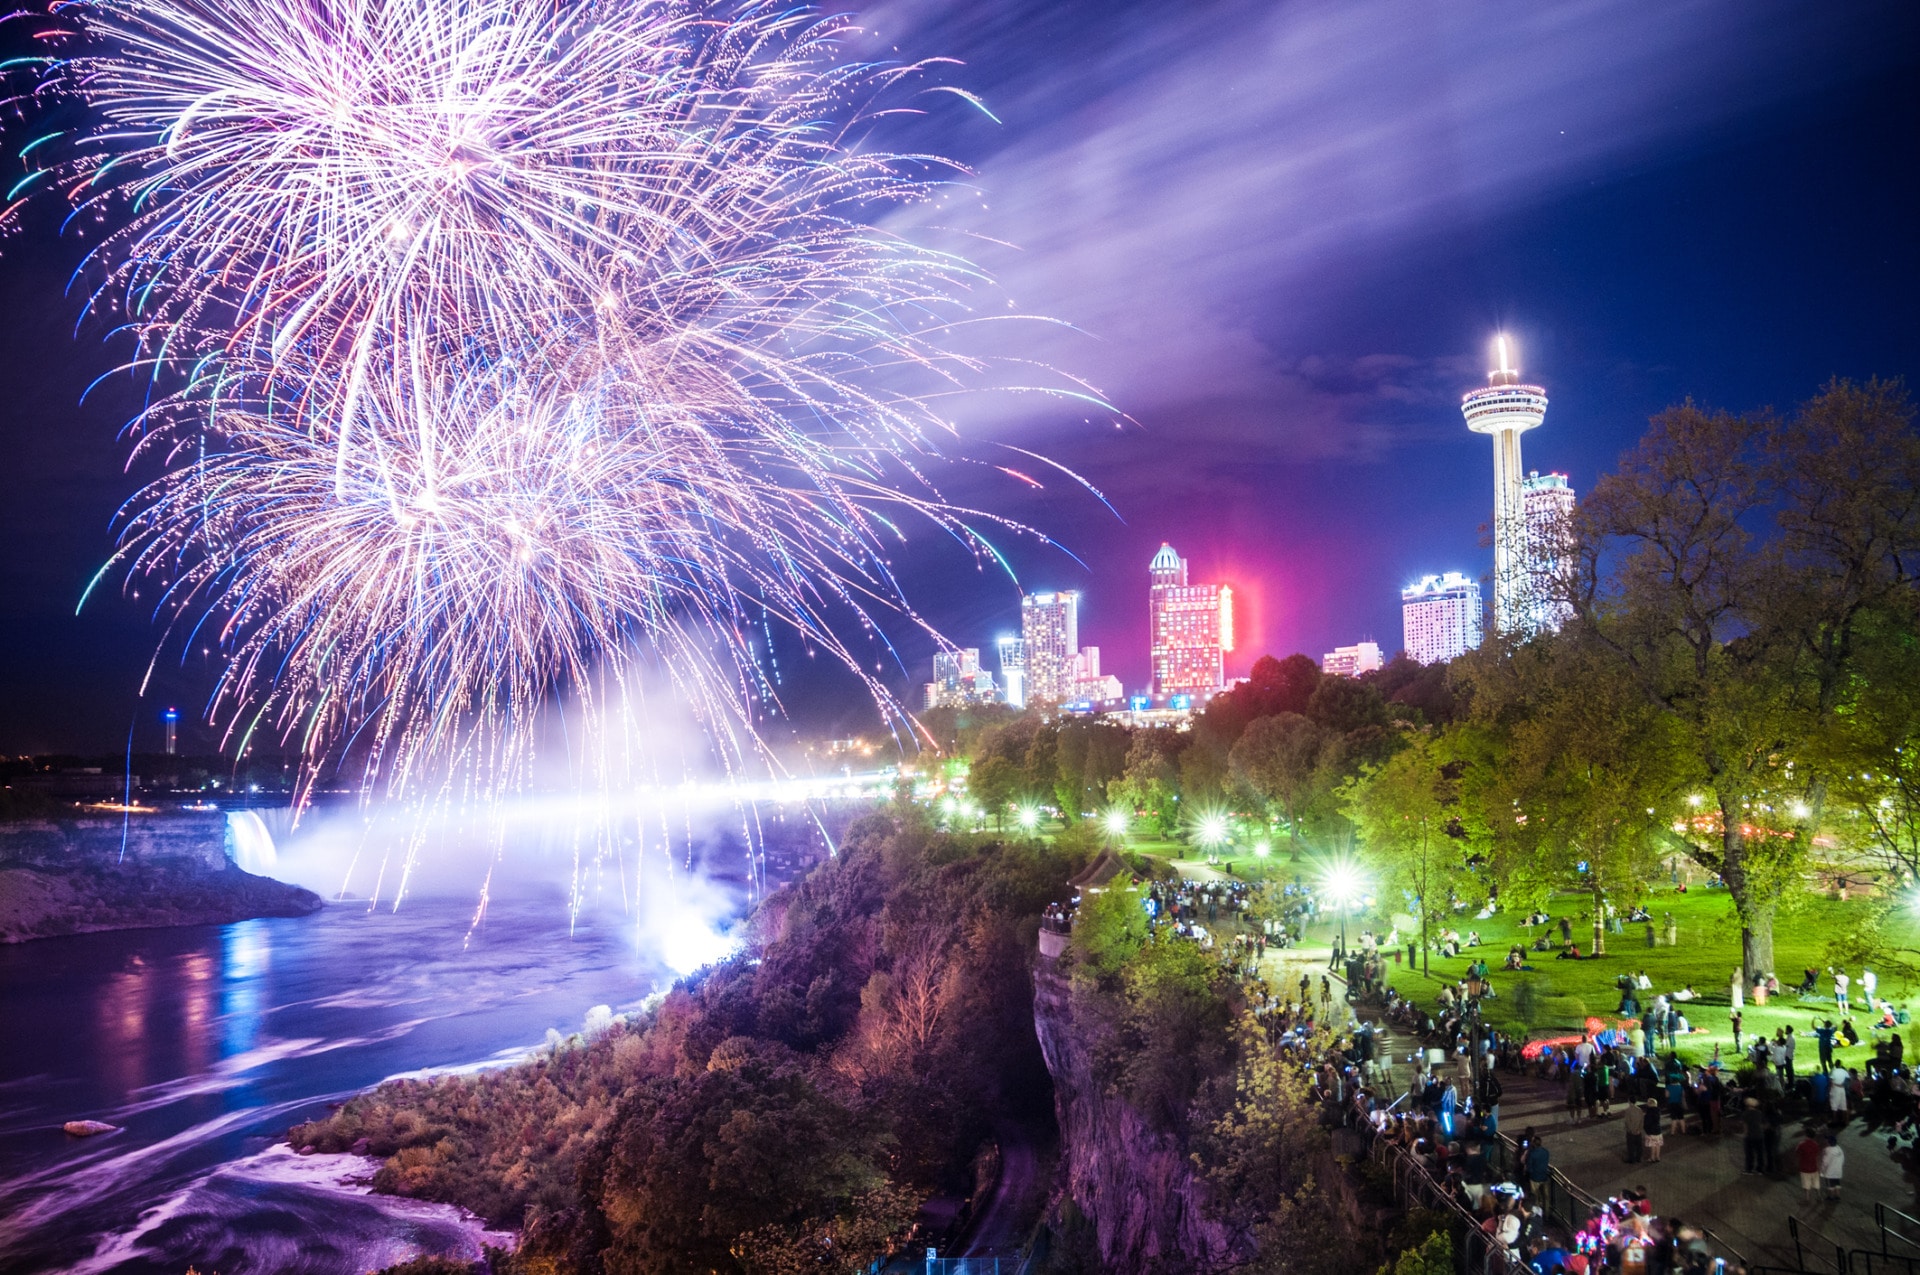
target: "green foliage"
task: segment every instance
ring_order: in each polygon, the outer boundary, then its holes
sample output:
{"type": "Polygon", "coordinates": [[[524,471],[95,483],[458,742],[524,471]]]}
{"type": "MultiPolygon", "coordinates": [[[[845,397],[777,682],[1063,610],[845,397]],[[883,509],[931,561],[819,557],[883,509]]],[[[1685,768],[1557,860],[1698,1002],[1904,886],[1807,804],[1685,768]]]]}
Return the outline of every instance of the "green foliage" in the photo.
{"type": "Polygon", "coordinates": [[[1070,941],[1075,976],[1111,986],[1147,940],[1148,927],[1139,892],[1118,886],[1085,896],[1079,908],[1070,941]]]}
{"type": "Polygon", "coordinates": [[[1035,918],[1085,860],[1039,842],[1014,845],[937,834],[914,812],[872,816],[850,829],[838,857],[755,913],[750,953],[680,983],[644,1021],[616,1026],[591,1042],[576,1037],[524,1064],[474,1076],[390,1083],[291,1133],[295,1145],[336,1152],[359,1148],[384,1160],[375,1183],[384,1190],[460,1204],[500,1225],[524,1228],[522,1248],[502,1265],[517,1275],[678,1271],[767,1272],[859,1270],[897,1245],[921,1199],[934,1190],[964,1190],[994,1112],[1020,1117],[1050,1093],[1033,1028],[1029,966],[1035,918]]]}
{"type": "Polygon", "coordinates": [[[1419,1244],[1402,1250],[1394,1261],[1380,1268],[1379,1275],[1453,1275],[1455,1268],[1453,1243],[1449,1234],[1443,1229],[1436,1229],[1419,1244]]]}

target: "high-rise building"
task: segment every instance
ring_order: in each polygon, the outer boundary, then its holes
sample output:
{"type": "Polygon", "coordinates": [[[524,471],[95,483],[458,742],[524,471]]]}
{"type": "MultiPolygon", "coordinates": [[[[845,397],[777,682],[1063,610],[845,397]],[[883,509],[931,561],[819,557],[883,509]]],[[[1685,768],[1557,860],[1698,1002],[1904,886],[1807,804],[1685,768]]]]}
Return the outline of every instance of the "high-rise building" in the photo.
{"type": "Polygon", "coordinates": [[[1479,582],[1461,573],[1449,571],[1443,575],[1429,575],[1402,591],[1404,649],[1410,657],[1423,665],[1450,660],[1480,645],[1483,637],[1483,606],[1479,582]]]}
{"type": "Polygon", "coordinates": [[[1572,606],[1565,593],[1574,566],[1572,551],[1572,519],[1576,497],[1566,474],[1532,472],[1522,482],[1522,496],[1527,552],[1528,591],[1532,606],[1531,627],[1534,632],[1557,631],[1572,616],[1572,606]]]}
{"type": "Polygon", "coordinates": [[[1023,639],[1009,634],[1000,636],[996,642],[1003,698],[1003,702],[1015,708],[1024,708],[1026,701],[1025,675],[1026,671],[1025,643],[1023,639]]]}
{"type": "Polygon", "coordinates": [[[1150,656],[1153,694],[1209,696],[1225,687],[1224,654],[1234,647],[1232,592],[1227,585],[1189,584],[1187,563],[1165,542],[1150,561],[1150,656]]]}
{"type": "Polygon", "coordinates": [[[1492,436],[1494,456],[1494,619],[1497,632],[1524,636],[1536,630],[1533,582],[1528,551],[1520,435],[1542,423],[1548,402],[1544,388],[1520,384],[1507,337],[1496,338],[1497,368],[1489,374],[1489,386],[1466,393],[1461,409],[1470,430],[1492,436]]]}
{"type": "Polygon", "coordinates": [[[1080,648],[1073,658],[1072,694],[1067,698],[1075,702],[1099,704],[1124,698],[1124,689],[1116,676],[1102,674],[1100,670],[1100,647],[1092,646],[1080,648]]]}
{"type": "Polygon", "coordinates": [[[1025,655],[1024,696],[1027,702],[1056,704],[1073,699],[1073,658],[1077,651],[1077,591],[1032,593],[1022,600],[1022,637],[1025,655]]]}
{"type": "Polygon", "coordinates": [[[161,715],[163,731],[163,750],[166,755],[173,756],[177,751],[177,725],[179,718],[178,709],[169,706],[161,715]]]}
{"type": "Polygon", "coordinates": [[[999,697],[991,672],[980,667],[978,648],[963,648],[935,653],[933,680],[925,685],[925,708],[953,707],[996,702],[999,697]]]}
{"type": "Polygon", "coordinates": [[[1352,677],[1382,668],[1384,664],[1383,653],[1377,643],[1372,641],[1364,641],[1351,646],[1339,647],[1323,656],[1322,667],[1323,674],[1352,677]]]}

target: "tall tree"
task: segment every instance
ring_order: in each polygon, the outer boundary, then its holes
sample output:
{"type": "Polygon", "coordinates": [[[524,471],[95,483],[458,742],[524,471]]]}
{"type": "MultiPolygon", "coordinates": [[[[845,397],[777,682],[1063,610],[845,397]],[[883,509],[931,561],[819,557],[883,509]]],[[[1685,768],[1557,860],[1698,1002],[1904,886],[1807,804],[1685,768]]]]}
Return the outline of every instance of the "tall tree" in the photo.
{"type": "Polygon", "coordinates": [[[1290,855],[1298,859],[1302,824],[1330,800],[1334,775],[1328,763],[1337,751],[1337,739],[1330,732],[1302,714],[1289,712],[1254,720],[1231,750],[1230,761],[1235,777],[1265,801],[1278,807],[1288,826],[1290,855]]]}
{"type": "Polygon", "coordinates": [[[1577,622],[1617,660],[1617,676],[1674,727],[1676,773],[1697,784],[1702,809],[1672,823],[1670,841],[1726,880],[1742,925],[1744,966],[1748,975],[1771,971],[1773,915],[1783,893],[1795,885],[1824,806],[1826,782],[1809,747],[1859,682],[1862,634],[1912,625],[1915,563],[1920,561],[1920,451],[1910,403],[1899,384],[1833,382],[1787,422],[1770,415],[1738,416],[1682,405],[1656,416],[1646,437],[1595,490],[1575,517],[1580,568],[1568,582],[1577,622]],[[1772,535],[1755,542],[1771,515],[1772,535]]]}
{"type": "Polygon", "coordinates": [[[1456,747],[1475,759],[1462,775],[1469,829],[1508,905],[1542,906],[1553,894],[1572,889],[1588,895],[1594,953],[1605,951],[1605,906],[1610,899],[1637,900],[1673,822],[1686,805],[1671,723],[1620,677],[1613,653],[1576,626],[1561,635],[1527,644],[1505,656],[1462,659],[1462,677],[1471,690],[1472,718],[1455,733],[1456,747]]]}
{"type": "Polygon", "coordinates": [[[1459,835],[1455,808],[1459,787],[1445,749],[1428,730],[1409,731],[1402,748],[1382,763],[1368,767],[1340,789],[1340,798],[1370,864],[1381,874],[1383,889],[1397,891],[1412,903],[1421,927],[1423,970],[1430,946],[1431,924],[1446,917],[1455,890],[1467,878],[1469,853],[1466,841],[1459,835]]]}
{"type": "Polygon", "coordinates": [[[1772,920],[1781,895],[1791,885],[1804,844],[1800,837],[1750,837],[1749,808],[1771,785],[1780,782],[1787,688],[1770,656],[1771,635],[1752,631],[1749,611],[1763,583],[1748,524],[1762,516],[1770,497],[1760,458],[1769,418],[1709,412],[1688,403],[1655,416],[1647,435],[1597,487],[1576,515],[1579,569],[1569,590],[1577,621],[1614,659],[1613,675],[1671,722],[1680,742],[1675,762],[1704,789],[1705,818],[1681,821],[1668,832],[1675,846],[1725,879],[1742,925],[1743,966],[1750,975],[1772,970],[1772,920]]]}

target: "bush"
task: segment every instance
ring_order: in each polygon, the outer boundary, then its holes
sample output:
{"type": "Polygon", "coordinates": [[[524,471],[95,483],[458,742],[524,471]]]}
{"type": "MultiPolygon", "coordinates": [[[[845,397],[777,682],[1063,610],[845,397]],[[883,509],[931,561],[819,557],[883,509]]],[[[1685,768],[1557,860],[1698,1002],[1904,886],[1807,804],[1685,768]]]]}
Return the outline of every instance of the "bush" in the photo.
{"type": "Polygon", "coordinates": [[[1529,1016],[1529,1026],[1563,1027],[1578,1029],[1584,1025],[1587,1014],[1587,1009],[1582,998],[1570,995],[1548,995],[1540,997],[1537,1016],[1529,1016]]]}
{"type": "Polygon", "coordinates": [[[486,1269],[483,1264],[443,1256],[424,1255],[383,1268],[377,1275],[473,1275],[486,1269]]]}

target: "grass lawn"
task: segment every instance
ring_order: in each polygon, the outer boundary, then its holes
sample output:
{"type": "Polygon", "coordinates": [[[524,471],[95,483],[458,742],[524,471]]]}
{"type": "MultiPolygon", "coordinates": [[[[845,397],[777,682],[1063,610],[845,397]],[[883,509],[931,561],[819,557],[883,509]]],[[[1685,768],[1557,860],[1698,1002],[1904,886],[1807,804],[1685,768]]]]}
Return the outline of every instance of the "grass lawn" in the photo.
{"type": "MultiPolygon", "coordinates": [[[[1680,1039],[1681,1057],[1704,1063],[1718,1044],[1725,1060],[1734,1054],[1729,1018],[1731,977],[1739,961],[1739,934],[1728,892],[1695,885],[1683,894],[1664,886],[1654,891],[1645,904],[1655,920],[1657,947],[1646,947],[1645,925],[1627,925],[1623,933],[1606,935],[1606,955],[1577,961],[1557,961],[1552,953],[1527,952],[1532,972],[1510,972],[1500,969],[1512,942],[1528,946],[1543,930],[1527,931],[1519,924],[1525,913],[1508,910],[1481,921],[1470,911],[1457,914],[1455,925],[1463,937],[1477,929],[1482,945],[1450,960],[1428,954],[1430,975],[1388,963],[1389,981],[1405,996],[1432,1007],[1441,981],[1458,981],[1474,958],[1486,959],[1496,997],[1483,1005],[1488,1022],[1517,1036],[1566,1033],[1581,1027],[1575,999],[1588,1015],[1614,1021],[1620,995],[1613,982],[1621,972],[1646,971],[1654,987],[1638,994],[1643,1007],[1658,992],[1671,992],[1690,984],[1701,998],[1681,1006],[1695,1032],[1680,1039]],[[1534,1021],[1520,1021],[1513,995],[1523,982],[1533,983],[1539,995],[1534,1021]],[[1664,914],[1671,911],[1678,927],[1678,943],[1670,948],[1664,944],[1664,914]]],[[[1806,966],[1820,968],[1819,1000],[1801,1000],[1788,989],[1760,1008],[1747,998],[1743,1007],[1743,1042],[1750,1044],[1755,1034],[1790,1025],[1801,1037],[1795,1061],[1803,1072],[1816,1055],[1806,1034],[1818,1017],[1839,1020],[1823,958],[1829,938],[1861,912],[1864,904],[1818,898],[1775,922],[1775,974],[1787,989],[1798,983],[1806,966]]],[[[1557,918],[1549,928],[1558,943],[1558,916],[1569,916],[1574,938],[1584,953],[1591,947],[1592,927],[1585,896],[1568,895],[1546,909],[1557,918]]],[[[1870,1013],[1862,1007],[1858,984],[1861,969],[1852,968],[1853,1017],[1863,1044],[1839,1053],[1850,1066],[1870,1056],[1870,1013]]],[[[1920,1010],[1916,989],[1882,972],[1879,995],[1898,1006],[1920,1010]]],[[[1349,919],[1350,938],[1360,928],[1349,919]]]]}

